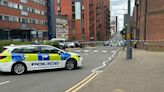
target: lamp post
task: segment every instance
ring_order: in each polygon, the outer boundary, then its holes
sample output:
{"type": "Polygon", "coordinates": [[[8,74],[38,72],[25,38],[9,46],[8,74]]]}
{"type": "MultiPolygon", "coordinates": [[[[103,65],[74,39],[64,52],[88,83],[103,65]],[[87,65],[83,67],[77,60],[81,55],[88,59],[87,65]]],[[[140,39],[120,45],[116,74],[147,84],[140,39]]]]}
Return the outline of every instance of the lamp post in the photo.
{"type": "Polygon", "coordinates": [[[144,20],[145,18],[144,23],[144,40],[146,43],[147,37],[147,8],[148,8],[147,4],[147,0],[145,0],[145,14],[144,18],[145,16],[144,20]]]}
{"type": "Polygon", "coordinates": [[[132,53],[131,40],[131,31],[130,18],[131,2],[131,0],[128,0],[128,15],[127,28],[127,57],[128,61],[130,59],[132,59],[132,53]]]}
{"type": "Polygon", "coordinates": [[[136,0],[135,4],[136,8],[136,36],[135,34],[136,39],[134,40],[139,40],[140,36],[139,23],[138,25],[139,21],[138,19],[139,15],[139,12],[138,14],[140,2],[139,0],[136,0]]]}

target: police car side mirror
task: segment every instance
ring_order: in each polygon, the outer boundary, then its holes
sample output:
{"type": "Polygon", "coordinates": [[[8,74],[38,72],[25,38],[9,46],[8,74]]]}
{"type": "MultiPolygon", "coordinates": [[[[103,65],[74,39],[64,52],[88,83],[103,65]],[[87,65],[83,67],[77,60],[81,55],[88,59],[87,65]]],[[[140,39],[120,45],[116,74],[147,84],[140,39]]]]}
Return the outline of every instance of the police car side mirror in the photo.
{"type": "Polygon", "coordinates": [[[58,54],[61,55],[63,53],[60,51],[58,51],[58,54]]]}

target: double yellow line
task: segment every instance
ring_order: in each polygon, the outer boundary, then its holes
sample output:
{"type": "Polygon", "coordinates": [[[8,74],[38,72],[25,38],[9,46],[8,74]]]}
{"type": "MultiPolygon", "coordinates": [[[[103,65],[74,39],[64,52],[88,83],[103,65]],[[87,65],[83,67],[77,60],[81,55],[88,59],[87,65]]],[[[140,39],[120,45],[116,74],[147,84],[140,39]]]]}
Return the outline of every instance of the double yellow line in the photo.
{"type": "Polygon", "coordinates": [[[91,74],[83,80],[74,86],[64,92],[77,92],[78,91],[88,83],[98,75],[99,73],[94,72],[91,74]]]}

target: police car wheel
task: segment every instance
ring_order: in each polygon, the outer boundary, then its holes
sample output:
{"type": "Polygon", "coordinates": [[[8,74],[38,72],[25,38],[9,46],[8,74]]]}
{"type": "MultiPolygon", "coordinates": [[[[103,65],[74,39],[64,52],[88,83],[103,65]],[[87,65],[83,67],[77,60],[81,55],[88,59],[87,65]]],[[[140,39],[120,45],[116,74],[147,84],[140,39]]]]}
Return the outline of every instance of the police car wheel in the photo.
{"type": "Polygon", "coordinates": [[[13,69],[12,70],[14,74],[18,74],[19,75],[23,74],[26,70],[26,68],[24,64],[20,63],[17,63],[13,65],[13,69]]]}
{"type": "Polygon", "coordinates": [[[67,61],[65,67],[67,70],[71,70],[75,69],[76,65],[75,61],[71,59],[67,61]]]}

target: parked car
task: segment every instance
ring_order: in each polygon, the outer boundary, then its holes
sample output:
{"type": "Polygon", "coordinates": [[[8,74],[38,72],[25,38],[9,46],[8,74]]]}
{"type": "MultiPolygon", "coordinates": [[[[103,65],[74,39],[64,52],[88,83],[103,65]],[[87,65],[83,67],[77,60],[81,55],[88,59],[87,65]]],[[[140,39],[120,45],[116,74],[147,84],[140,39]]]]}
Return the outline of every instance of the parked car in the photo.
{"type": "Polygon", "coordinates": [[[68,48],[74,48],[75,47],[75,43],[73,42],[67,42],[66,44],[68,48]]]}
{"type": "Polygon", "coordinates": [[[80,42],[76,41],[74,41],[75,47],[81,47],[81,46],[80,42]]]}
{"type": "Polygon", "coordinates": [[[109,41],[105,41],[107,42],[104,42],[103,46],[108,46],[112,43],[109,41]]]}
{"type": "Polygon", "coordinates": [[[49,41],[53,42],[54,41],[58,41],[60,46],[60,49],[65,49],[67,46],[67,39],[63,38],[53,38],[49,41]]]}

